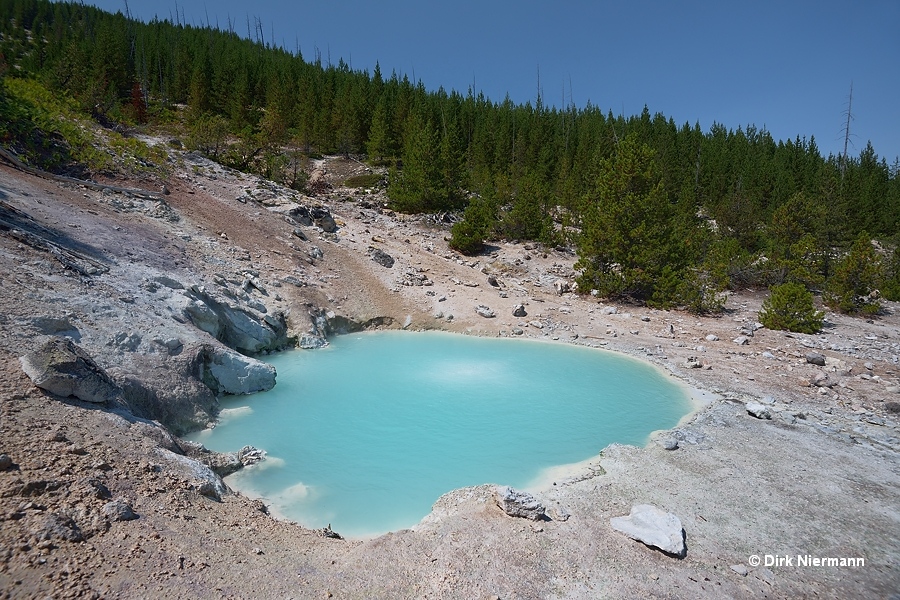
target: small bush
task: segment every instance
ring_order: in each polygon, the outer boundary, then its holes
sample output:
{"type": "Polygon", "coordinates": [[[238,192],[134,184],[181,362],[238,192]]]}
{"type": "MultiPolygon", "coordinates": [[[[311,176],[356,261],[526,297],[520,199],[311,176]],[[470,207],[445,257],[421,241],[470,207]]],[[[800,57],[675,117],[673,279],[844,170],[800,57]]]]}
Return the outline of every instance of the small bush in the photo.
{"type": "Polygon", "coordinates": [[[775,330],[785,330],[799,333],[814,334],[821,330],[823,322],[823,314],[815,309],[812,294],[802,285],[795,283],[786,283],[771,288],[769,297],[765,300],[759,313],[760,322],[767,328],[775,330]]]}
{"type": "Polygon", "coordinates": [[[892,301],[900,301],[900,245],[894,249],[890,258],[886,261],[884,279],[881,285],[881,291],[885,299],[892,301]]]}
{"type": "Polygon", "coordinates": [[[827,281],[823,300],[831,308],[850,314],[862,313],[872,315],[877,314],[881,308],[878,287],[883,281],[883,271],[881,258],[874,249],[867,233],[863,231],[857,239],[846,256],[838,262],[831,278],[827,281]]]}
{"type": "Polygon", "coordinates": [[[355,188],[371,188],[379,186],[383,181],[383,176],[376,173],[369,174],[364,174],[351,177],[344,181],[343,185],[346,187],[355,188]]]}
{"type": "Polygon", "coordinates": [[[453,249],[470,256],[480,253],[484,248],[484,241],[489,232],[491,224],[495,218],[495,209],[489,201],[481,198],[477,198],[472,200],[464,213],[463,220],[455,223],[451,229],[451,238],[448,245],[453,249]]]}

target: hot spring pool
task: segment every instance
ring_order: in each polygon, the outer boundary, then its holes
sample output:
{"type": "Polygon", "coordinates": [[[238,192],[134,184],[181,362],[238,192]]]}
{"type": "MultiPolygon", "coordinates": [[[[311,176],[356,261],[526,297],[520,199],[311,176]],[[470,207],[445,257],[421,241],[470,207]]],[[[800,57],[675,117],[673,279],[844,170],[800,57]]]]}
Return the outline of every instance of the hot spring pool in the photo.
{"type": "Polygon", "coordinates": [[[692,407],[686,388],[649,364],[610,352],[570,345],[506,339],[489,339],[443,333],[377,332],[339,336],[325,349],[310,351],[296,350],[267,358],[279,374],[275,389],[257,395],[225,398],[219,426],[189,436],[216,451],[234,451],[247,444],[267,450],[269,459],[229,477],[228,484],[248,495],[263,497],[275,512],[310,528],[328,525],[346,537],[365,537],[412,526],[425,516],[438,496],[457,488],[491,482],[525,489],[538,480],[543,470],[589,459],[610,443],[644,445],[652,431],[674,427],[692,407]]]}

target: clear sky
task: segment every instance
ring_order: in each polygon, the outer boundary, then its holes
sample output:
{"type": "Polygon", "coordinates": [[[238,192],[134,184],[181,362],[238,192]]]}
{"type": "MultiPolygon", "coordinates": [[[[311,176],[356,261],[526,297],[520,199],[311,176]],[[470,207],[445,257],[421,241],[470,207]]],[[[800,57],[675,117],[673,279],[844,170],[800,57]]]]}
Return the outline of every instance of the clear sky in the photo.
{"type": "MultiPolygon", "coordinates": [[[[257,19],[262,23],[266,40],[301,52],[308,61],[320,53],[324,64],[344,59],[354,69],[372,71],[377,60],[386,77],[394,70],[434,90],[440,86],[465,93],[471,87],[498,102],[508,94],[515,103],[535,102],[540,82],[545,104],[559,105],[572,99],[581,108],[587,103],[627,115],[638,114],[646,103],[651,113],[661,112],[678,124],[699,122],[705,132],[716,121],[732,129],[749,124],[766,129],[777,139],[814,136],[822,154],[841,153],[851,82],[853,87],[850,153],[856,155],[871,141],[878,155],[891,163],[900,155],[900,0],[758,0],[753,2],[670,0],[611,1],[457,0],[451,3],[416,0],[345,0],[341,2],[289,0],[127,0],[131,15],[142,20],[175,18],[176,12],[189,24],[227,27],[230,18],[236,32],[244,37],[257,19]]],[[[125,0],[85,0],[106,10],[125,12],[125,0]]]]}

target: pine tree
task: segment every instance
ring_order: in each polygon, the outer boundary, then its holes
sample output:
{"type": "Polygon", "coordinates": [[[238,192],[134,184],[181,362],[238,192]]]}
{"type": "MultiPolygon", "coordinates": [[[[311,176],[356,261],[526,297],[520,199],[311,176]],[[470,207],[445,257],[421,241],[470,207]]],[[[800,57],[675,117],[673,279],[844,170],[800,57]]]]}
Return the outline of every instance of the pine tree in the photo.
{"type": "Polygon", "coordinates": [[[593,192],[586,200],[583,207],[583,228],[579,248],[579,259],[575,266],[580,270],[579,287],[584,290],[597,289],[602,296],[665,304],[675,301],[674,290],[662,296],[656,295],[658,282],[665,272],[672,279],[682,272],[688,259],[683,232],[678,230],[676,212],[665,195],[662,183],[656,174],[653,151],[645,144],[639,143],[634,135],[630,134],[617,145],[614,157],[601,160],[600,173],[593,192]]]}
{"type": "Polygon", "coordinates": [[[830,308],[851,314],[861,313],[868,314],[877,314],[881,308],[878,298],[878,287],[883,279],[883,270],[881,258],[873,248],[869,234],[864,231],[857,238],[847,255],[836,264],[834,274],[827,282],[823,299],[830,308]]]}

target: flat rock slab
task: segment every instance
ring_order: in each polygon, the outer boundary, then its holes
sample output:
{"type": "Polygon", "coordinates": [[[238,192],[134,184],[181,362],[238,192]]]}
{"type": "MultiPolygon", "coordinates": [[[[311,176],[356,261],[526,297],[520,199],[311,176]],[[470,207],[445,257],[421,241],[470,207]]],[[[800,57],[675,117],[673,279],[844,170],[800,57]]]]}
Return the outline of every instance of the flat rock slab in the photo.
{"type": "Polygon", "coordinates": [[[635,505],[628,516],[610,518],[610,524],[613,529],[622,533],[631,538],[675,556],[683,558],[686,554],[683,529],[679,518],[675,515],[664,511],[652,505],[635,505]]]}

